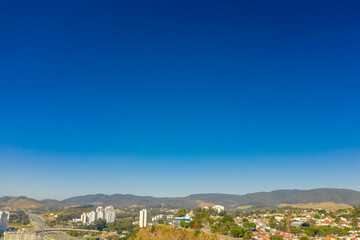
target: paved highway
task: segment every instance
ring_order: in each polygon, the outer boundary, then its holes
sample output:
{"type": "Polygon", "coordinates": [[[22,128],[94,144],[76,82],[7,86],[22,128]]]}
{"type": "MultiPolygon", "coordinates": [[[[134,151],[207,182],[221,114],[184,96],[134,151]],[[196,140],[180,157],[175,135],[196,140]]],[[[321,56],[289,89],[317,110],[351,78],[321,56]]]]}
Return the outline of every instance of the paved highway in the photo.
{"type": "MultiPolygon", "coordinates": [[[[39,232],[41,235],[41,231],[44,230],[44,239],[47,240],[55,240],[53,239],[60,240],[67,240],[71,239],[72,240],[79,239],[83,239],[83,237],[78,238],[70,236],[65,233],[61,233],[63,232],[73,230],[78,231],[95,232],[99,232],[95,230],[78,229],[64,228],[49,228],[45,223],[44,219],[40,216],[30,212],[25,212],[27,213],[29,217],[31,222],[35,229],[35,232],[39,232]]],[[[91,236],[87,237],[88,238],[95,238],[97,237],[91,236]]]]}
{"type": "Polygon", "coordinates": [[[30,212],[27,212],[31,222],[35,229],[35,231],[41,232],[41,231],[43,228],[45,232],[46,230],[46,234],[44,234],[44,239],[47,240],[60,239],[58,240],[77,239],[77,238],[72,237],[64,233],[53,232],[51,228],[50,230],[46,225],[43,219],[39,216],[30,212]]]}

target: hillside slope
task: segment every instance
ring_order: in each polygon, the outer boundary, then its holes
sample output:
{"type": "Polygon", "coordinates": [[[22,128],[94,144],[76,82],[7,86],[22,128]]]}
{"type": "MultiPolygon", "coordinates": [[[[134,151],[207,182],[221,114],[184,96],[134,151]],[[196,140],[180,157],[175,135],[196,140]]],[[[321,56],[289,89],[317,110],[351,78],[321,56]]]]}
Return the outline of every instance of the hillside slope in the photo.
{"type": "Polygon", "coordinates": [[[21,209],[31,209],[40,207],[43,205],[36,200],[24,197],[4,197],[0,198],[0,206],[16,208],[21,209]]]}
{"type": "Polygon", "coordinates": [[[170,198],[159,198],[148,196],[139,196],[128,194],[115,194],[111,195],[97,194],[92,195],[79,196],[66,199],[63,201],[67,204],[77,204],[84,205],[89,204],[112,205],[116,207],[127,207],[132,205],[143,206],[159,206],[163,205],[168,206],[182,208],[195,208],[200,204],[195,199],[183,198],[184,197],[170,198]]]}
{"type": "Polygon", "coordinates": [[[44,200],[40,201],[30,198],[28,198],[24,196],[16,197],[12,197],[6,196],[4,197],[0,197],[0,206],[4,207],[8,207],[26,210],[27,209],[37,209],[41,208],[42,209],[55,210],[60,209],[67,205],[66,203],[60,201],[54,200],[44,200]]]}
{"type": "Polygon", "coordinates": [[[217,240],[221,239],[215,236],[201,232],[200,231],[197,235],[195,231],[195,230],[176,227],[164,225],[157,225],[153,227],[148,227],[144,229],[140,230],[140,232],[133,238],[130,239],[133,240],[163,240],[161,239],[168,240],[217,240]]]}
{"type": "Polygon", "coordinates": [[[177,208],[194,208],[204,205],[219,204],[225,206],[227,210],[239,208],[243,206],[264,207],[276,207],[280,205],[285,206],[286,205],[327,203],[331,202],[335,204],[346,204],[350,206],[356,205],[360,205],[360,192],[352,190],[342,189],[322,188],[324,189],[300,190],[278,190],[270,192],[265,192],[251,193],[243,195],[223,194],[214,193],[206,194],[194,194],[186,197],[160,198],[148,196],[139,196],[127,194],[115,194],[111,195],[99,194],[80,196],[69,198],[62,201],[52,200],[49,199],[40,201],[24,197],[4,197],[0,198],[0,206],[5,206],[23,209],[38,208],[49,209],[60,209],[67,206],[80,205],[112,205],[117,208],[133,206],[134,205],[144,207],[152,207],[167,206],[177,208]]]}
{"type": "Polygon", "coordinates": [[[356,205],[360,205],[360,192],[352,190],[342,189],[322,188],[324,189],[300,190],[278,190],[270,192],[265,192],[251,193],[243,195],[217,194],[197,194],[188,196],[188,198],[221,204],[228,207],[242,205],[250,205],[260,207],[274,207],[280,204],[318,203],[327,202],[332,202],[340,204],[356,205]]]}
{"type": "Polygon", "coordinates": [[[216,204],[220,204],[226,207],[227,209],[250,205],[256,207],[275,207],[281,204],[301,204],[314,203],[333,202],[339,204],[356,205],[360,205],[360,192],[352,190],[342,189],[322,188],[324,189],[300,190],[278,190],[270,192],[265,192],[251,193],[243,195],[223,194],[195,194],[181,198],[160,198],[145,196],[125,195],[119,194],[107,195],[101,194],[81,196],[70,198],[63,201],[67,204],[94,204],[113,205],[116,207],[125,207],[133,205],[144,206],[158,206],[162,205],[180,208],[194,208],[199,206],[203,202],[216,204]]]}

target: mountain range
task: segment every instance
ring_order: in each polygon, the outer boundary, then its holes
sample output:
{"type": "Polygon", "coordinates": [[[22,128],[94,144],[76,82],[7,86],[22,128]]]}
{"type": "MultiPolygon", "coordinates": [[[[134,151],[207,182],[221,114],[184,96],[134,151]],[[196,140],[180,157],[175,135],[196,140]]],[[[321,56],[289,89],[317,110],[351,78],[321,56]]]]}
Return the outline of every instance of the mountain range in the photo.
{"type": "Polygon", "coordinates": [[[166,197],[162,198],[147,196],[139,196],[127,194],[114,194],[110,195],[100,194],[93,194],[89,195],[72,197],[61,201],[48,199],[40,201],[24,197],[4,197],[0,198],[0,206],[7,206],[19,208],[37,208],[46,207],[51,209],[58,208],[62,208],[66,206],[81,205],[112,205],[117,208],[121,208],[134,206],[149,207],[166,206],[178,208],[192,208],[209,205],[218,204],[225,206],[228,209],[234,209],[244,207],[275,207],[281,204],[305,204],[331,202],[335,204],[341,204],[344,206],[360,205],[360,192],[346,189],[320,188],[321,189],[303,190],[278,190],[270,192],[263,192],[251,193],[243,195],[223,194],[215,193],[199,194],[195,194],[184,197],[166,197]]]}

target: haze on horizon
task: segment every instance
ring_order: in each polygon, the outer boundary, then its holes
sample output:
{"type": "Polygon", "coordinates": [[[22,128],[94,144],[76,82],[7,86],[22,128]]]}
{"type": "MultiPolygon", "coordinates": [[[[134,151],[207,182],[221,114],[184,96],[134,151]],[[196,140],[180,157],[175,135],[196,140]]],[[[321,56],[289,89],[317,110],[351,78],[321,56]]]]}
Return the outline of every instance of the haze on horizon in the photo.
{"type": "Polygon", "coordinates": [[[174,1],[75,1],[5,1],[0,4],[0,159],[1,168],[0,196],[17,196],[24,195],[38,199],[50,198],[59,199],[80,195],[99,193],[111,194],[115,193],[160,196],[185,196],[195,193],[226,193],[239,194],[280,189],[307,189],[327,187],[360,190],[360,178],[358,172],[360,165],[360,67],[360,2],[318,1],[174,1]]]}

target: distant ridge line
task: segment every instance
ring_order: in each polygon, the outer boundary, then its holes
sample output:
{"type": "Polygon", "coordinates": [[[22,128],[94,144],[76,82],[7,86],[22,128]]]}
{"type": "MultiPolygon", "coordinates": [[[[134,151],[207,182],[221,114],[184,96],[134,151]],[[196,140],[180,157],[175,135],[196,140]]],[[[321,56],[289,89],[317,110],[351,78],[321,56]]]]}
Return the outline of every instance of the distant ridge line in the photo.
{"type": "Polygon", "coordinates": [[[163,197],[141,196],[130,194],[91,194],[80,196],[71,197],[61,201],[48,199],[40,201],[22,196],[20,197],[4,197],[0,198],[0,206],[33,207],[61,208],[65,206],[80,205],[112,205],[117,208],[135,206],[157,207],[166,206],[177,208],[193,208],[201,206],[205,204],[221,204],[227,209],[235,209],[242,206],[249,206],[257,208],[262,207],[276,207],[282,204],[302,204],[317,203],[332,202],[336,204],[360,205],[360,192],[350,189],[328,188],[319,188],[315,189],[306,190],[292,189],[276,190],[269,192],[261,192],[249,193],[241,195],[218,193],[204,193],[194,194],[184,197],[163,197]]]}

